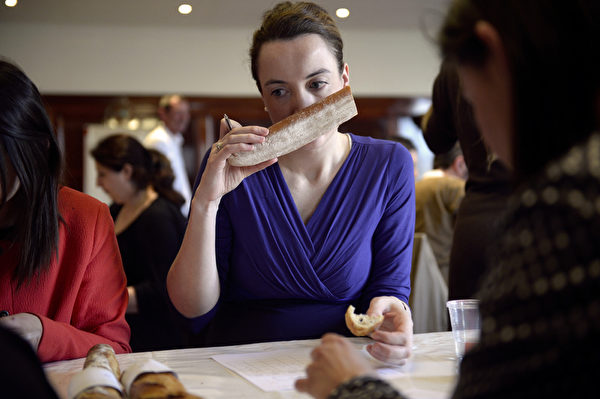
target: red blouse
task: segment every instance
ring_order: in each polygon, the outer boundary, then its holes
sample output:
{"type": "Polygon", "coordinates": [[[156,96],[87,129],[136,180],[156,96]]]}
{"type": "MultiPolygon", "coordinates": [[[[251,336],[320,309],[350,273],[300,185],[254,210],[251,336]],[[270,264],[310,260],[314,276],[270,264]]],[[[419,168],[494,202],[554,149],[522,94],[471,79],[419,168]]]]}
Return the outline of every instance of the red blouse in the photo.
{"type": "Polygon", "coordinates": [[[130,330],[124,318],[128,300],[126,280],[114,231],[113,223],[106,205],[82,193],[63,187],[59,193],[59,211],[65,223],[60,223],[58,253],[58,259],[54,256],[49,269],[18,288],[16,282],[11,278],[16,262],[18,246],[9,247],[0,240],[0,245],[4,250],[0,255],[0,310],[5,310],[13,314],[25,312],[34,314],[40,318],[43,326],[43,334],[38,347],[38,356],[42,362],[47,362],[84,357],[91,346],[100,343],[110,344],[117,353],[130,352],[129,342],[130,330]]]}

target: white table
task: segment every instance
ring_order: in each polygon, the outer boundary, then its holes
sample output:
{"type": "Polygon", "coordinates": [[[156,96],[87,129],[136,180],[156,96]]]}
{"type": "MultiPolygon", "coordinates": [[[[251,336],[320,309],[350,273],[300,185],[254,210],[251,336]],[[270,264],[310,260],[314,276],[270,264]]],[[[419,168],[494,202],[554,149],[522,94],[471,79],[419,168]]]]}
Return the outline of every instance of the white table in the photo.
{"type": "MultiPolygon", "coordinates": [[[[309,396],[293,391],[265,392],[210,358],[219,354],[249,353],[296,348],[312,348],[318,344],[320,340],[304,340],[263,343],[235,346],[185,349],[116,355],[121,368],[125,369],[139,359],[152,358],[167,365],[175,371],[188,391],[207,399],[232,398],[283,398],[287,399],[298,398],[305,399],[309,396]]],[[[407,365],[403,366],[401,375],[387,380],[411,398],[421,398],[434,399],[450,397],[457,376],[457,362],[454,355],[454,341],[450,332],[415,334],[412,355],[407,365]]],[[[82,368],[84,358],[46,364],[44,368],[49,379],[61,398],[67,399],[66,392],[71,376],[82,368]]],[[[364,338],[352,338],[352,342],[360,349],[372,340],[364,338]]]]}

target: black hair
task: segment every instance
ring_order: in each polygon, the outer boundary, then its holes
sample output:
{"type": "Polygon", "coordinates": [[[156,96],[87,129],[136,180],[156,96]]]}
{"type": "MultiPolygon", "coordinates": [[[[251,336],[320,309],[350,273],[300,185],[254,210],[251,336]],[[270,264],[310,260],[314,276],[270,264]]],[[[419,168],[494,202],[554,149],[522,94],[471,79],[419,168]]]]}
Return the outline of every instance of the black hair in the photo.
{"type": "Polygon", "coordinates": [[[571,146],[587,137],[598,125],[596,106],[599,92],[600,68],[598,45],[600,37],[600,2],[596,0],[456,0],[451,6],[439,34],[439,45],[443,56],[461,65],[481,66],[488,57],[488,49],[475,33],[475,26],[478,21],[487,21],[498,31],[504,45],[512,77],[514,123],[513,152],[512,163],[516,173],[522,178],[541,169],[546,163],[567,151],[571,146]]]}
{"type": "Polygon", "coordinates": [[[0,59],[0,139],[0,208],[10,206],[11,212],[16,215],[16,222],[10,238],[13,243],[19,245],[18,258],[12,277],[17,281],[19,286],[40,271],[47,269],[50,265],[53,255],[57,255],[60,217],[58,203],[59,184],[62,170],[62,156],[40,94],[37,88],[21,69],[9,62],[0,59]],[[14,197],[8,201],[7,196],[7,178],[10,165],[14,169],[20,185],[14,197]]]}

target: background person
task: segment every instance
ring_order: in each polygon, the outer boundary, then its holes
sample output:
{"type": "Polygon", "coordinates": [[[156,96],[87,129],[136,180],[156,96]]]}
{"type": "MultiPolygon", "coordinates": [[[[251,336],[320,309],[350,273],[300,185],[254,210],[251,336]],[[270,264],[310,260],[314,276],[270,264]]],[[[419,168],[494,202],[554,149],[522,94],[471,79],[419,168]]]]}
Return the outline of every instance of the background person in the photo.
{"type": "MultiPolygon", "coordinates": [[[[334,129],[294,152],[252,167],[232,167],[226,161],[233,153],[252,150],[252,144],[263,142],[269,130],[264,127],[235,125],[230,133],[222,120],[221,139],[204,159],[183,244],[168,276],[169,295],[180,312],[189,317],[201,316],[211,323],[203,333],[203,344],[210,345],[321,337],[327,330],[349,334],[343,317],[349,304],[354,304],[359,311],[386,315],[383,327],[371,336],[375,341],[368,349],[377,358],[402,363],[411,350],[412,320],[407,304],[410,288],[410,268],[414,227],[414,185],[412,161],[407,150],[398,143],[346,134],[334,129]]],[[[349,70],[343,59],[342,40],[332,18],[318,4],[283,2],[265,13],[262,25],[255,33],[250,51],[253,75],[271,119],[274,123],[349,85],[349,70]]]]}
{"type": "Polygon", "coordinates": [[[126,317],[131,329],[131,346],[134,351],[146,351],[178,348],[184,344],[184,337],[175,312],[170,303],[166,290],[166,278],[169,268],[179,249],[185,229],[186,221],[179,210],[184,201],[183,197],[172,188],[174,177],[168,160],[158,151],[148,150],[132,136],[123,134],[110,136],[100,142],[91,153],[96,162],[98,184],[115,202],[110,208],[115,224],[115,230],[128,282],[129,302],[126,317]]]}
{"type": "Polygon", "coordinates": [[[93,345],[103,343],[111,345],[117,353],[129,352],[129,328],[124,317],[127,304],[126,282],[108,208],[102,203],[84,194],[59,185],[62,162],[61,154],[37,88],[20,69],[8,62],[0,60],[0,137],[0,310],[10,315],[0,318],[0,326],[12,329],[31,344],[42,362],[84,357],[93,345]]]}
{"type": "MultiPolygon", "coordinates": [[[[466,98],[472,103],[482,135],[491,148],[514,172],[518,186],[511,199],[506,225],[490,270],[479,293],[482,328],[480,343],[467,352],[460,364],[459,378],[453,398],[542,398],[585,397],[597,389],[600,323],[600,214],[596,205],[600,200],[600,178],[598,163],[600,151],[600,55],[596,49],[600,34],[600,4],[594,0],[567,1],[463,0],[452,3],[440,34],[440,47],[444,56],[457,63],[466,98]]],[[[319,398],[376,398],[379,392],[390,392],[390,386],[380,381],[365,382],[360,376],[368,371],[358,365],[349,366],[348,356],[336,349],[344,338],[336,337],[335,348],[324,344],[315,351],[306,379],[300,380],[296,387],[319,398]],[[333,374],[333,370],[349,369],[343,376],[333,374]]]]}
{"type": "Polygon", "coordinates": [[[425,173],[422,179],[415,183],[415,197],[416,209],[415,232],[426,234],[434,254],[438,266],[447,284],[450,253],[452,247],[454,228],[458,210],[465,193],[465,183],[468,173],[460,147],[456,144],[449,152],[434,156],[433,169],[425,173]]]}
{"type": "Polygon", "coordinates": [[[468,172],[465,188],[465,194],[460,204],[455,220],[452,247],[450,254],[448,277],[448,295],[450,300],[472,298],[480,286],[487,262],[488,251],[497,239],[503,222],[508,200],[512,187],[509,171],[482,140],[481,134],[475,122],[472,108],[462,95],[459,79],[454,65],[444,61],[434,82],[432,96],[432,108],[423,120],[424,137],[430,149],[437,154],[444,154],[459,142],[468,172]]]}
{"type": "Polygon", "coordinates": [[[182,195],[185,201],[181,208],[182,213],[186,216],[188,215],[191,198],[192,197],[189,178],[186,170],[183,149],[184,138],[182,133],[187,129],[190,121],[190,113],[189,104],[186,99],[179,95],[166,95],[160,99],[158,107],[158,113],[161,123],[146,136],[143,143],[146,147],[158,150],[168,158],[175,175],[175,179],[173,188],[182,195]]]}

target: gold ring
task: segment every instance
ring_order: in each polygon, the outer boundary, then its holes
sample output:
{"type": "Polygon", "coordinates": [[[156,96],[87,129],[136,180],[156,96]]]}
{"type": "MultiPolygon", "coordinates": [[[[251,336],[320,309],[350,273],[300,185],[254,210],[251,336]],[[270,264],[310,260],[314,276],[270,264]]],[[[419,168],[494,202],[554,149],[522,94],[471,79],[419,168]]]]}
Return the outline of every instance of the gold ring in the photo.
{"type": "Polygon", "coordinates": [[[219,152],[221,152],[219,151],[223,148],[223,144],[219,142],[217,142],[216,145],[216,151],[219,152]]]}

